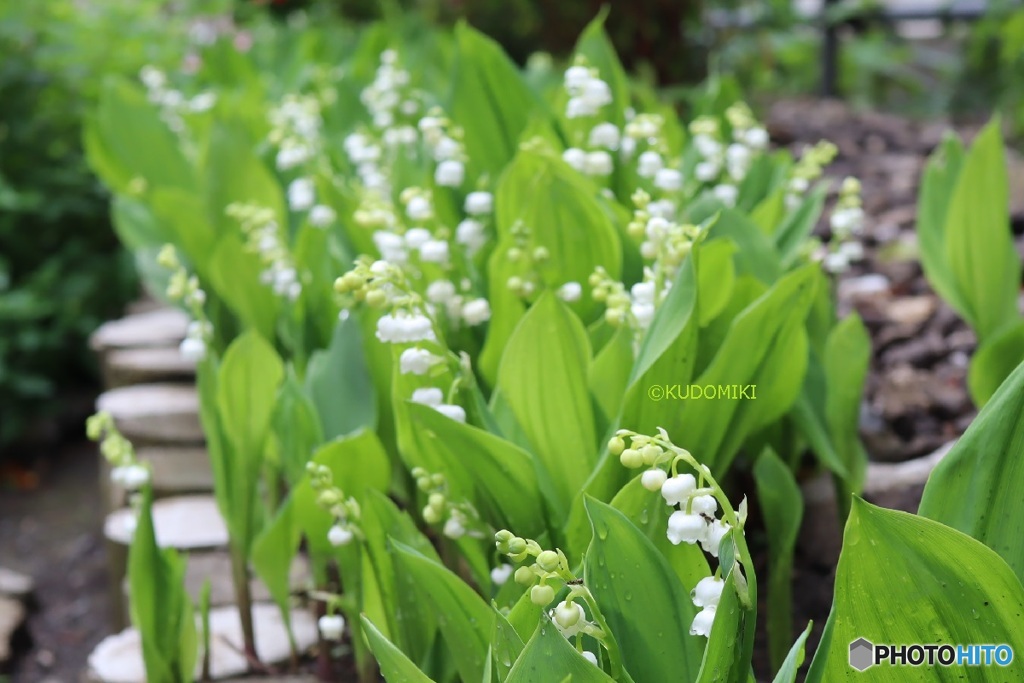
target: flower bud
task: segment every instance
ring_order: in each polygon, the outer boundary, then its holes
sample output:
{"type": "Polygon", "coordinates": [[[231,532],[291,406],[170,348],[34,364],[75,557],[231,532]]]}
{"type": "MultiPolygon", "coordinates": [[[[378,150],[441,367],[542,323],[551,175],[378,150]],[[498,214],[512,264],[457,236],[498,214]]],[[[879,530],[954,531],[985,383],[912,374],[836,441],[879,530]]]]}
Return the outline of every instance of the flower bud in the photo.
{"type": "Polygon", "coordinates": [[[429,495],[428,500],[428,505],[437,508],[441,508],[445,505],[446,501],[444,494],[437,492],[429,495]]]}
{"type": "Polygon", "coordinates": [[[583,619],[584,615],[582,607],[574,602],[564,601],[555,607],[553,618],[557,625],[562,629],[570,629],[577,624],[583,619]]]}
{"type": "Polygon", "coordinates": [[[608,449],[611,454],[615,456],[622,454],[625,448],[625,442],[621,437],[615,436],[608,442],[608,449]]]}
{"type": "Polygon", "coordinates": [[[422,514],[424,521],[428,524],[438,524],[441,520],[441,514],[439,510],[432,506],[428,505],[423,510],[422,514]]]}
{"type": "Polygon", "coordinates": [[[620,455],[620,461],[623,466],[633,470],[643,465],[643,458],[638,450],[630,448],[622,451],[620,455]]]}
{"type": "Polygon", "coordinates": [[[641,449],[641,453],[644,465],[652,466],[662,454],[662,450],[659,446],[652,444],[648,444],[641,449]]]}
{"type": "Polygon", "coordinates": [[[515,582],[520,585],[526,587],[532,586],[536,579],[537,578],[533,571],[531,571],[529,567],[524,566],[519,568],[515,571],[514,578],[515,582]]]}
{"type": "Polygon", "coordinates": [[[518,537],[514,537],[508,541],[509,553],[517,555],[526,552],[527,546],[525,539],[518,537]]]}
{"type": "Polygon", "coordinates": [[[370,307],[377,308],[383,307],[387,302],[387,295],[381,290],[377,289],[373,289],[366,294],[365,301],[370,307]]]}
{"type": "Polygon", "coordinates": [[[548,605],[555,597],[555,592],[553,588],[545,584],[537,584],[531,590],[531,600],[534,604],[542,607],[548,605]]]}
{"type": "Polygon", "coordinates": [[[643,487],[649,491],[655,492],[660,491],[662,487],[667,480],[667,475],[665,471],[659,468],[654,468],[645,471],[641,478],[641,483],[643,487]]]}
{"type": "Polygon", "coordinates": [[[555,571],[559,565],[559,557],[556,552],[549,550],[545,550],[540,553],[537,558],[537,564],[543,571],[551,572],[555,571]]]}

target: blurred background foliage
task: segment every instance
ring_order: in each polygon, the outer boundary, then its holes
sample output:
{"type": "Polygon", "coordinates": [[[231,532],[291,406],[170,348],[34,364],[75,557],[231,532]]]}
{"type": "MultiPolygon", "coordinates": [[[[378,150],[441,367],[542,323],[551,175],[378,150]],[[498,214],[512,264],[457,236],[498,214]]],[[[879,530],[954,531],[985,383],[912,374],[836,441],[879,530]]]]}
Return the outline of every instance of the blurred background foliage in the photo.
{"type": "Polygon", "coordinates": [[[107,196],[82,160],[82,116],[96,97],[106,74],[134,75],[147,63],[173,74],[187,68],[188,48],[220,25],[254,27],[253,36],[267,36],[267,22],[338,21],[338,49],[344,50],[353,24],[391,15],[414,15],[429,23],[451,24],[462,18],[499,40],[521,64],[540,51],[557,60],[568,53],[583,26],[607,4],[609,34],[627,66],[682,106],[703,96],[699,83],[730,81],[754,103],[785,95],[817,93],[820,89],[822,28],[828,21],[842,27],[838,85],[844,97],[858,105],[887,107],[920,115],[973,114],[999,108],[1018,136],[1024,129],[1024,4],[1019,0],[990,0],[980,21],[945,21],[927,39],[908,41],[884,21],[877,21],[880,4],[865,0],[839,1],[821,18],[789,0],[425,0],[48,0],[0,3],[0,421],[0,455],[42,417],[59,412],[68,389],[91,381],[96,370],[83,340],[100,321],[117,316],[138,290],[131,260],[119,248],[110,225],[107,196]]]}

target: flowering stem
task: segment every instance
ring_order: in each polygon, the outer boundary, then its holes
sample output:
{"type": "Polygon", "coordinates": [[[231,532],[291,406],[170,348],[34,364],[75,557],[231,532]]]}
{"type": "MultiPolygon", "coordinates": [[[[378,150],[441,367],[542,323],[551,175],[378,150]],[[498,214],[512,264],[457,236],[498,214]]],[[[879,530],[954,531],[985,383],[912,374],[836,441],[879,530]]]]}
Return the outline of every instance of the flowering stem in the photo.
{"type": "Polygon", "coordinates": [[[574,586],[570,592],[570,597],[579,597],[587,603],[593,618],[604,634],[600,639],[607,650],[612,679],[618,680],[622,674],[622,666],[621,657],[618,646],[606,621],[599,609],[596,601],[588,589],[582,587],[574,586]]]}

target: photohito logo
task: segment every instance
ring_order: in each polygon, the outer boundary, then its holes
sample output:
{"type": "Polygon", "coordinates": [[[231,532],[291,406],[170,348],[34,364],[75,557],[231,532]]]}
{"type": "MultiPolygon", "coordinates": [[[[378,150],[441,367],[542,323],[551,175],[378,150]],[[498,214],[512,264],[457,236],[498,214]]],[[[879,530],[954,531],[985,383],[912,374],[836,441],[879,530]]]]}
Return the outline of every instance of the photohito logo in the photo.
{"type": "Polygon", "coordinates": [[[849,665],[856,670],[862,672],[875,665],[886,664],[893,666],[987,666],[996,665],[1006,667],[1013,661],[1014,653],[1012,648],[1005,644],[969,644],[965,645],[933,644],[876,645],[862,637],[850,642],[849,651],[849,665]]]}

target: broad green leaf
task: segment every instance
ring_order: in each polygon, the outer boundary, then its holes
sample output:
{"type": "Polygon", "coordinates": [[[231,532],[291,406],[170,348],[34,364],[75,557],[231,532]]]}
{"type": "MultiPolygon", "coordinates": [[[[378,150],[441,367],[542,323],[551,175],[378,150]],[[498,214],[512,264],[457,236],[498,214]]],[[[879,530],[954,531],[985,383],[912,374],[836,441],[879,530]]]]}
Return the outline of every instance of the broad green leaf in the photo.
{"type": "Polygon", "coordinates": [[[586,380],[591,354],[585,330],[573,312],[549,291],[543,295],[524,316],[509,341],[499,369],[498,384],[518,422],[528,437],[539,460],[550,474],[559,499],[568,503],[582,486],[596,459],[596,439],[593,411],[586,380]]]}
{"type": "Polygon", "coordinates": [[[303,391],[291,368],[287,377],[282,384],[276,403],[272,422],[273,432],[276,440],[281,468],[288,483],[294,486],[305,474],[305,467],[317,446],[324,441],[323,433],[315,407],[303,391]]]}
{"type": "Polygon", "coordinates": [[[770,567],[767,590],[767,609],[769,648],[772,666],[778,668],[786,657],[792,635],[792,569],[795,546],[803,514],[803,501],[800,489],[791,471],[770,448],[762,453],[755,463],[754,472],[759,502],[768,538],[770,567]]]}
{"type": "Polygon", "coordinates": [[[244,125],[237,121],[219,121],[211,131],[206,168],[206,199],[210,220],[221,227],[218,232],[234,232],[240,234],[238,222],[226,214],[227,208],[232,204],[247,204],[269,209],[273,212],[273,216],[279,226],[287,226],[283,191],[281,186],[256,153],[256,147],[244,125]]]}
{"type": "Polygon", "coordinates": [[[585,583],[593,594],[620,648],[623,665],[637,683],[656,683],[672,680],[692,680],[700,668],[702,641],[688,633],[695,611],[687,589],[680,582],[672,568],[650,540],[619,511],[608,505],[591,498],[585,501],[594,535],[584,563],[585,583]]]}
{"type": "Polygon", "coordinates": [[[380,666],[381,674],[388,683],[433,683],[433,680],[421,671],[404,653],[382,634],[372,622],[364,615],[361,620],[364,635],[371,651],[380,666]]]}
{"type": "Polygon", "coordinates": [[[527,124],[530,112],[538,103],[524,82],[518,70],[497,43],[464,23],[460,23],[455,30],[457,53],[450,110],[452,118],[463,130],[469,165],[469,178],[487,174],[495,177],[515,154],[520,134],[527,124]]]}
{"type": "Polygon", "coordinates": [[[554,624],[545,617],[539,625],[509,673],[506,683],[537,683],[541,681],[563,681],[568,677],[573,683],[602,683],[614,681],[606,673],[586,660],[558,631],[554,624]]]}
{"type": "Polygon", "coordinates": [[[711,227],[708,234],[708,240],[727,236],[740,247],[735,253],[736,275],[752,275],[762,282],[768,284],[773,283],[782,273],[779,254],[777,253],[770,237],[766,236],[754,222],[744,214],[734,209],[725,209],[720,211],[718,218],[711,227]]]}
{"type": "Polygon", "coordinates": [[[280,304],[270,287],[261,283],[260,278],[263,268],[258,256],[245,250],[243,243],[236,235],[228,233],[221,236],[209,259],[209,276],[216,293],[230,307],[232,312],[247,326],[257,331],[268,340],[274,338],[277,315],[280,304]]]}
{"type": "Polygon", "coordinates": [[[1020,419],[1024,406],[1024,363],[1009,377],[931,474],[923,494],[919,514],[957,529],[984,543],[1002,556],[1023,583],[1024,577],[1024,488],[1024,422],[1020,419]]]}
{"type": "Polygon", "coordinates": [[[604,28],[609,14],[609,7],[605,6],[594,19],[590,21],[581,33],[576,44],[574,55],[585,58],[589,66],[597,69],[601,79],[608,83],[612,94],[612,104],[608,109],[609,120],[621,128],[625,122],[624,112],[630,105],[630,85],[628,77],[604,28]]]}
{"type": "Polygon", "coordinates": [[[837,454],[848,475],[845,483],[848,492],[858,492],[862,486],[867,463],[867,456],[861,443],[858,430],[863,392],[872,355],[870,336],[857,313],[853,313],[838,323],[832,330],[827,339],[823,362],[826,388],[825,407],[826,424],[837,454]]]}
{"type": "Polygon", "coordinates": [[[979,345],[971,359],[968,376],[968,385],[973,402],[980,408],[984,406],[1014,370],[1024,359],[1024,320],[1016,320],[988,338],[979,345]]]}
{"type": "Polygon", "coordinates": [[[774,236],[776,246],[783,265],[791,265],[799,255],[799,251],[806,242],[821,215],[828,187],[825,182],[810,191],[804,200],[794,211],[790,212],[778,228],[774,236]]]}
{"type": "Polygon", "coordinates": [[[969,317],[968,305],[961,293],[953,276],[946,249],[947,216],[951,199],[963,166],[964,150],[962,142],[951,132],[928,160],[922,177],[918,200],[918,208],[916,230],[920,252],[921,264],[929,282],[938,294],[962,316],[969,317]]]}
{"type": "Polygon", "coordinates": [[[695,680],[699,683],[721,682],[726,683],[746,683],[750,667],[750,646],[748,642],[753,632],[755,615],[753,610],[744,609],[740,602],[737,591],[735,569],[725,577],[725,583],[702,661],[699,675],[695,680]]]}
{"type": "Polygon", "coordinates": [[[514,529],[528,537],[538,535],[544,531],[544,505],[531,455],[513,444],[483,430],[451,419],[430,407],[417,404],[410,404],[410,415],[421,438],[432,439],[436,450],[443,458],[448,472],[465,474],[475,503],[483,518],[498,528],[514,529]]]}
{"type": "Polygon", "coordinates": [[[255,539],[251,553],[250,561],[254,570],[266,586],[271,597],[280,609],[284,623],[289,626],[289,638],[291,638],[290,628],[291,618],[291,572],[292,562],[299,548],[301,533],[293,514],[293,504],[286,502],[255,539]]]}
{"type": "Polygon", "coordinates": [[[619,413],[632,369],[634,360],[633,347],[633,331],[626,325],[615,330],[611,338],[596,355],[588,373],[588,384],[591,393],[607,421],[612,421],[619,413]]]}
{"type": "Polygon", "coordinates": [[[173,548],[161,549],[157,544],[152,515],[152,489],[145,487],[138,521],[129,551],[128,566],[131,618],[141,637],[143,658],[148,680],[184,683],[192,681],[196,658],[197,638],[192,603],[184,588],[185,561],[173,548]]]}
{"type": "Polygon", "coordinates": [[[493,626],[493,613],[491,608],[460,578],[436,561],[399,542],[393,541],[395,572],[417,586],[416,591],[420,599],[428,604],[432,611],[459,673],[463,681],[482,681],[484,663],[493,626]]]}
{"type": "MultiPolygon", "coordinates": [[[[849,666],[849,644],[861,637],[875,644],[943,644],[1006,643],[1016,652],[1024,651],[1024,631],[1019,626],[1024,607],[1024,588],[1005,561],[987,546],[956,530],[926,518],[873,506],[855,497],[847,523],[837,572],[832,610],[806,679],[810,683],[850,680],[893,681],[901,675],[884,664],[859,673],[849,666]]],[[[942,683],[956,681],[991,681],[991,671],[982,667],[929,667],[926,680],[942,683]]]]}
{"type": "MultiPolygon", "coordinates": [[[[530,277],[532,270],[521,259],[513,260],[509,255],[515,251],[532,253],[540,247],[547,251],[547,260],[537,268],[540,278],[537,287],[555,290],[567,282],[585,283],[598,266],[604,267],[612,278],[618,278],[621,272],[622,248],[618,234],[609,217],[595,197],[593,188],[551,150],[530,148],[521,150],[506,170],[496,192],[496,225],[500,239],[489,260],[489,287],[491,294],[492,316],[479,362],[482,374],[492,386],[508,340],[525,311],[523,300],[509,290],[507,284],[510,277],[530,277]],[[518,225],[528,229],[525,247],[514,233],[518,225]]],[[[598,315],[599,307],[585,286],[581,299],[570,307],[588,322],[598,315]]]]}
{"type": "Polygon", "coordinates": [[[362,344],[362,337],[358,323],[350,317],[337,323],[330,346],[312,354],[306,376],[306,389],[315,406],[322,425],[325,439],[331,439],[346,435],[362,428],[373,429],[377,423],[376,393],[367,366],[362,344]]]}
{"type": "Polygon", "coordinates": [[[182,252],[187,260],[203,278],[207,277],[209,261],[216,245],[218,234],[215,230],[215,226],[208,218],[205,206],[200,195],[180,188],[169,187],[156,189],[147,197],[153,213],[171,242],[182,252]]]}
{"type": "Polygon", "coordinates": [[[492,605],[494,614],[494,629],[491,640],[490,653],[494,671],[494,678],[501,683],[507,679],[512,666],[525,648],[525,644],[515,629],[508,620],[497,608],[492,605]]]}
{"type": "Polygon", "coordinates": [[[798,638],[786,656],[784,661],[778,672],[773,680],[773,683],[796,683],[798,671],[805,659],[805,649],[806,641],[812,629],[813,623],[808,623],[808,625],[798,638]]]}
{"type": "Polygon", "coordinates": [[[1017,316],[1017,300],[1021,276],[1021,264],[1009,227],[1009,209],[1007,167],[997,118],[988,124],[977,137],[965,159],[950,201],[946,218],[946,253],[956,285],[968,308],[966,316],[978,334],[980,340],[984,341],[1017,316]]]}

